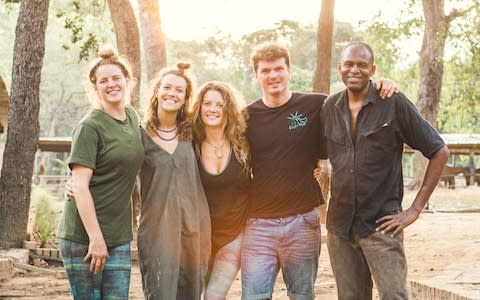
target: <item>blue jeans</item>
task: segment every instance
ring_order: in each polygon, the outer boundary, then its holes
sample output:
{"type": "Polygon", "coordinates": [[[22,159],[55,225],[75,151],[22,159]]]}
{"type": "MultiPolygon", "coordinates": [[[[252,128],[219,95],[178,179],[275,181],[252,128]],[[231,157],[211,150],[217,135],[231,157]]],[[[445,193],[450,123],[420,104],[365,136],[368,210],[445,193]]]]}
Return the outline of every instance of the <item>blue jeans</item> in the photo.
{"type": "Polygon", "coordinates": [[[365,238],[361,238],[357,235],[353,235],[350,240],[343,239],[333,233],[329,232],[327,236],[327,242],[332,268],[334,273],[337,286],[338,300],[372,300],[372,275],[374,279],[380,299],[387,300],[401,300],[408,299],[408,293],[406,285],[407,267],[403,244],[403,232],[392,238],[379,232],[374,233],[365,238]]]}
{"type": "Polygon", "coordinates": [[[242,248],[241,259],[242,281],[242,299],[271,299],[276,278],[280,269],[286,284],[288,296],[294,299],[315,299],[314,284],[316,278],[319,258],[321,237],[320,228],[320,217],[316,208],[311,211],[303,214],[274,219],[251,218],[247,220],[242,248]]]}
{"type": "Polygon", "coordinates": [[[88,251],[88,244],[83,244],[63,239],[58,238],[58,244],[63,263],[69,279],[72,295],[75,300],[114,299],[128,299],[131,269],[131,262],[130,243],[125,244],[115,247],[108,247],[109,256],[107,260],[103,271],[95,274],[89,270],[90,265],[90,261],[84,262],[83,260],[88,251]]]}

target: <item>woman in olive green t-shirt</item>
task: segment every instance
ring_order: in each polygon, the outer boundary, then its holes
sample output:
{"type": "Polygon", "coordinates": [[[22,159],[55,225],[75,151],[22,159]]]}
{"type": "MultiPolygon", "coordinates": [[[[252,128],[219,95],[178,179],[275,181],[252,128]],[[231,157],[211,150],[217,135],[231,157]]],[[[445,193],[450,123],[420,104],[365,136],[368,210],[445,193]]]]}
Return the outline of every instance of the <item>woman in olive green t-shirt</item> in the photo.
{"type": "Polygon", "coordinates": [[[130,200],[136,176],[143,161],[144,153],[140,139],[139,122],[136,112],[127,103],[131,73],[126,62],[109,47],[99,52],[99,58],[93,62],[89,72],[89,78],[96,101],[96,107],[84,117],[74,133],[69,165],[72,171],[72,189],[75,200],[66,201],[57,233],[58,242],[63,262],[68,275],[74,299],[101,299],[105,298],[128,299],[131,265],[130,242],[133,238],[132,231],[132,208],[130,200]]]}

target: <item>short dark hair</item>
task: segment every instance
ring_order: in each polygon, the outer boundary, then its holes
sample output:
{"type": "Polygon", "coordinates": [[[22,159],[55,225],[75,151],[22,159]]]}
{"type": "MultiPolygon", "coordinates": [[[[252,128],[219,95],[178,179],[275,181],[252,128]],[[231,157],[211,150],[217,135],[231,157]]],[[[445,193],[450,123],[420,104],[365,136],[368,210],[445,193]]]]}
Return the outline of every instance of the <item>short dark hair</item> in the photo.
{"type": "Polygon", "coordinates": [[[340,56],[340,60],[344,59],[343,58],[344,52],[349,48],[355,46],[360,46],[367,50],[369,53],[371,57],[371,61],[373,65],[374,61],[374,54],[372,49],[367,43],[360,41],[355,41],[348,43],[342,50],[340,56]]]}

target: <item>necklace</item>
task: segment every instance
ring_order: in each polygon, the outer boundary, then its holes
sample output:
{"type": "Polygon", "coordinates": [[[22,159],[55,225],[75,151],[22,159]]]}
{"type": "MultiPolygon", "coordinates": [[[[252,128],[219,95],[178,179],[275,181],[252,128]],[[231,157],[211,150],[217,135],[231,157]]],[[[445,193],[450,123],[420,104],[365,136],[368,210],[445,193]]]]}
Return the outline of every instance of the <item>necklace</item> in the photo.
{"type": "Polygon", "coordinates": [[[168,133],[172,132],[178,128],[178,123],[174,128],[170,129],[165,129],[157,128],[158,131],[168,133]]]}
{"type": "Polygon", "coordinates": [[[222,145],[217,146],[212,144],[206,140],[205,141],[207,144],[214,148],[214,153],[218,160],[219,159],[223,158],[223,147],[225,143],[225,139],[224,139],[221,144],[222,145]]]}
{"type": "MultiPolygon", "coordinates": [[[[177,132],[175,132],[175,134],[170,138],[165,138],[160,135],[160,131],[161,133],[162,131],[163,130],[157,129],[155,133],[156,133],[157,137],[164,141],[170,141],[174,140],[177,136],[177,132]]],[[[172,129],[171,131],[163,131],[164,132],[168,132],[170,133],[174,131],[172,129]]],[[[173,128],[175,129],[178,127],[173,128]]]]}

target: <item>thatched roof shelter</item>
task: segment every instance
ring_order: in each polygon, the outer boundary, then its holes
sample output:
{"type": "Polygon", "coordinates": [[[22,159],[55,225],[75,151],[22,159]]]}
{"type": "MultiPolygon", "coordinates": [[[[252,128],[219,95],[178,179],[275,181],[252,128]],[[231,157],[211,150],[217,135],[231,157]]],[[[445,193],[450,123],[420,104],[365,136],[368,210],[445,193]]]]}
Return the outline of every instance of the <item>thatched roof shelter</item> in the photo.
{"type": "Polygon", "coordinates": [[[0,133],[4,132],[7,126],[7,120],[8,120],[7,116],[8,108],[8,96],[7,89],[2,77],[0,75],[0,133]]]}

